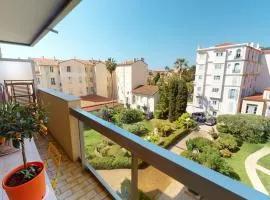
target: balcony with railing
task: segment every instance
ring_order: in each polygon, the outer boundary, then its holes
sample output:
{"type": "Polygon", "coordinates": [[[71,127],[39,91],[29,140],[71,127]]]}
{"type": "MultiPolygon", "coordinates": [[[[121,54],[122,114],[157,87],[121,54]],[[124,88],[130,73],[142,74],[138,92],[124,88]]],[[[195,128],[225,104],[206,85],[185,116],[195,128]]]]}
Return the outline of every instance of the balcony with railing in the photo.
{"type": "Polygon", "coordinates": [[[187,159],[147,141],[111,123],[99,118],[92,114],[81,109],[79,105],[79,99],[71,96],[66,96],[61,93],[49,90],[40,89],[38,93],[40,101],[48,110],[50,114],[50,120],[48,125],[52,135],[67,154],[70,160],[81,160],[81,166],[91,173],[110,194],[114,199],[136,199],[141,198],[145,195],[150,199],[194,199],[200,196],[206,199],[267,199],[268,197],[240,183],[187,159]],[[119,155],[116,160],[115,154],[119,155]]]}

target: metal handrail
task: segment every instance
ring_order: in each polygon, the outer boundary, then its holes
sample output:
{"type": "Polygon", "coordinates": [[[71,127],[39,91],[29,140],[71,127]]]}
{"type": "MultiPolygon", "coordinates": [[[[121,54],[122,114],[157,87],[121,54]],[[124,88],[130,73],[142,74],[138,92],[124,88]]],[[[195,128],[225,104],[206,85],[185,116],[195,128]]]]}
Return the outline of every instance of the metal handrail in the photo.
{"type": "Polygon", "coordinates": [[[238,199],[258,199],[263,200],[269,199],[268,196],[249,187],[241,183],[219,173],[215,171],[167,150],[149,142],[117,126],[79,108],[70,108],[70,114],[86,125],[128,150],[134,155],[168,175],[180,182],[189,188],[195,191],[207,199],[231,200],[238,199]]]}

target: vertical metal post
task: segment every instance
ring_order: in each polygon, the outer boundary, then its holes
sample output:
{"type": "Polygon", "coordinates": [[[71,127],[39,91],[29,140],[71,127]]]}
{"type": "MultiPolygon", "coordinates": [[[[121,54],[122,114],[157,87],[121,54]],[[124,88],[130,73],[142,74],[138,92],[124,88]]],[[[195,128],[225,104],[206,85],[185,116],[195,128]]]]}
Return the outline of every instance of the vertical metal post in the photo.
{"type": "Polygon", "coordinates": [[[78,121],[79,132],[80,144],[80,150],[81,160],[83,168],[86,166],[85,154],[85,150],[84,137],[84,126],[83,121],[82,123],[79,119],[78,121]]]}
{"type": "Polygon", "coordinates": [[[138,193],[139,195],[138,188],[138,159],[132,152],[132,161],[131,165],[132,163],[131,170],[131,200],[138,200],[139,196],[138,193]]]}

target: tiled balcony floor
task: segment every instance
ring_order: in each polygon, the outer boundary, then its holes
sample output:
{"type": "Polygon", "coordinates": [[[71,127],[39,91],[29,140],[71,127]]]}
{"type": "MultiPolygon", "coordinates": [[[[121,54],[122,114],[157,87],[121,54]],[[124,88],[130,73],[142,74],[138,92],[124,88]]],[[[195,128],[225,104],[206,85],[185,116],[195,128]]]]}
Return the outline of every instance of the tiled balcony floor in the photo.
{"type": "MultiPolygon", "coordinates": [[[[89,172],[84,172],[79,162],[72,162],[67,156],[61,148],[56,144],[57,148],[61,150],[62,156],[62,162],[57,184],[55,191],[55,193],[58,199],[63,200],[104,200],[111,199],[108,193],[96,180],[89,172]]],[[[51,142],[56,142],[52,136],[49,135],[45,137],[41,136],[35,140],[37,148],[39,152],[42,159],[45,160],[47,153],[48,144],[51,140],[51,142]]],[[[55,168],[53,163],[50,160],[48,161],[49,165],[47,171],[49,178],[52,179],[55,173],[55,168]]]]}

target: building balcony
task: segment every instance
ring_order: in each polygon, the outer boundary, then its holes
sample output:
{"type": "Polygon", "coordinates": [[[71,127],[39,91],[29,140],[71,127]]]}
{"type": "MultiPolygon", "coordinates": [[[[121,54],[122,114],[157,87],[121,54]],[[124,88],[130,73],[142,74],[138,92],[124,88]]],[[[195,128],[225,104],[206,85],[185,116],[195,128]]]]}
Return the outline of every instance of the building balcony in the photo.
{"type": "MultiPolygon", "coordinates": [[[[123,198],[123,186],[130,192],[130,199],[136,199],[142,192],[151,197],[151,199],[170,199],[178,197],[181,199],[197,199],[196,195],[192,194],[189,189],[191,189],[206,199],[248,199],[252,197],[255,199],[266,199],[266,196],[244,185],[196,163],[160,147],[124,130],[119,127],[101,119],[88,112],[85,111],[80,108],[80,99],[54,91],[48,90],[39,90],[38,92],[40,101],[47,109],[50,114],[50,120],[48,126],[52,136],[61,147],[67,156],[71,163],[75,162],[77,167],[87,169],[88,173],[86,172],[77,176],[86,181],[89,179],[98,181],[91,184],[97,185],[101,184],[103,189],[96,189],[95,191],[99,190],[104,191],[104,195],[110,194],[110,198],[119,199],[123,198]],[[92,144],[97,142],[98,138],[103,138],[100,146],[114,146],[116,150],[110,153],[115,154],[120,152],[123,156],[122,167],[118,167],[114,159],[107,161],[104,157],[103,153],[92,148],[92,144]],[[95,161],[104,159],[104,164],[95,161]],[[80,163],[75,161],[80,159],[80,163]]],[[[86,195],[92,191],[87,190],[86,195]]],[[[74,171],[74,176],[78,171],[74,171]]],[[[88,186],[83,187],[88,188],[88,186]]]]}

